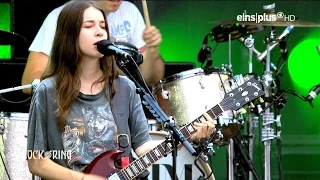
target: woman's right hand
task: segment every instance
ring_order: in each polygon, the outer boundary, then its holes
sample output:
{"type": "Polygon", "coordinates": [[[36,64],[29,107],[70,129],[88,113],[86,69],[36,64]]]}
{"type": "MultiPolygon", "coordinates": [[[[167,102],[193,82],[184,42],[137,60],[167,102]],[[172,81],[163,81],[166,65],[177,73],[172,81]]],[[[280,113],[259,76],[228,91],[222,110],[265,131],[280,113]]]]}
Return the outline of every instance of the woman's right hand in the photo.
{"type": "Polygon", "coordinates": [[[104,177],[92,174],[84,174],[84,176],[80,179],[83,180],[107,180],[107,178],[104,178],[104,177]]]}

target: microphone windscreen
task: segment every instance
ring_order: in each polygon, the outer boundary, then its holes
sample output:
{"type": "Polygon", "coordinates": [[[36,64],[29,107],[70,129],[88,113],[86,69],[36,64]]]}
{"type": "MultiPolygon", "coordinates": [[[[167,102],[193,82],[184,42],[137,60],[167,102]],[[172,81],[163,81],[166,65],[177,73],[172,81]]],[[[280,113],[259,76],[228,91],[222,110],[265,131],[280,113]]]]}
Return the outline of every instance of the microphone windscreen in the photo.
{"type": "Polygon", "coordinates": [[[96,43],[98,51],[103,54],[105,54],[105,50],[106,51],[108,46],[113,45],[111,44],[113,43],[108,40],[102,40],[96,43]]]}

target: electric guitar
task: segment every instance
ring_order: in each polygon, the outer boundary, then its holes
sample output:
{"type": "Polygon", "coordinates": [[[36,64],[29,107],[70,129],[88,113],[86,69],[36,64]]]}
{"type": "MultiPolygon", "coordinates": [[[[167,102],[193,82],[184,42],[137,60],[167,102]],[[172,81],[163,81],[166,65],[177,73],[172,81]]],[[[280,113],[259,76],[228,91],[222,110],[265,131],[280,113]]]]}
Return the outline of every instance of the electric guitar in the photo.
{"type": "MultiPolygon", "coordinates": [[[[94,174],[106,177],[110,180],[132,180],[144,171],[161,158],[165,156],[169,153],[173,151],[170,143],[163,142],[142,156],[131,163],[126,167],[122,169],[117,169],[115,166],[115,162],[118,156],[124,152],[116,149],[109,151],[103,153],[94,159],[88,166],[85,171],[85,173],[90,174],[94,174]]],[[[264,95],[265,93],[262,87],[260,82],[253,77],[237,88],[226,94],[223,100],[218,104],[206,112],[214,119],[218,119],[217,117],[225,111],[230,110],[237,110],[248,103],[264,95]]],[[[201,122],[206,121],[204,117],[200,115],[197,119],[180,129],[181,133],[187,138],[190,138],[191,135],[196,132],[195,128],[193,126],[193,122],[201,122]]]]}

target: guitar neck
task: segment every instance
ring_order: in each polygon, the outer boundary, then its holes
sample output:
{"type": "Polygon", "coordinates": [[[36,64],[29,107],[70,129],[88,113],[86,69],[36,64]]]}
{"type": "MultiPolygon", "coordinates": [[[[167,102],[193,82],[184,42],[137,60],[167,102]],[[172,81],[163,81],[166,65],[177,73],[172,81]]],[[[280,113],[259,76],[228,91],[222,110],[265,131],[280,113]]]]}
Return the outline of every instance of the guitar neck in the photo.
{"type": "MultiPolygon", "coordinates": [[[[149,151],[149,152],[137,159],[131,163],[129,165],[118,172],[117,171],[118,177],[123,177],[120,179],[125,179],[125,180],[129,179],[133,179],[140,174],[157,161],[166,155],[173,151],[171,144],[164,141],[153,149],[149,151]]],[[[201,122],[206,121],[204,117],[200,115],[197,119],[185,126],[180,129],[181,133],[187,138],[191,138],[189,137],[196,132],[194,126],[193,128],[193,123],[196,122],[201,122]]],[[[214,119],[216,119],[223,111],[220,105],[220,103],[212,108],[208,111],[206,112],[214,119]]]]}

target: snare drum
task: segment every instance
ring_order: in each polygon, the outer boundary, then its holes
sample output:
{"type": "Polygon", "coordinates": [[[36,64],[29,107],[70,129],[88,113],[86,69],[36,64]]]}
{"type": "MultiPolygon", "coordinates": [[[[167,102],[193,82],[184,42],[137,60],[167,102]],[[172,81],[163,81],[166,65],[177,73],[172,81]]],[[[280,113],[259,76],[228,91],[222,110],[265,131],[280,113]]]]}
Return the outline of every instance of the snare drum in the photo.
{"type": "MultiPolygon", "coordinates": [[[[182,126],[192,122],[195,120],[205,112],[219,103],[224,98],[225,92],[231,91],[233,82],[231,76],[227,73],[222,71],[220,72],[213,72],[209,74],[205,74],[202,68],[198,68],[186,71],[170,76],[159,83],[154,87],[153,93],[159,105],[168,116],[173,116],[176,126],[182,126]]],[[[239,124],[234,123],[225,125],[222,130],[223,138],[229,138],[240,132],[239,124]]],[[[234,119],[234,112],[230,110],[223,112],[222,115],[223,119],[234,119]]],[[[219,125],[215,126],[219,128],[219,125]]]]}
{"type": "MultiPolygon", "coordinates": [[[[192,180],[198,179],[202,174],[200,170],[198,169],[194,163],[195,157],[191,155],[189,151],[188,151],[183,145],[179,151],[177,151],[177,156],[176,160],[177,164],[176,167],[177,179],[192,180]]],[[[172,162],[172,155],[171,153],[167,155],[168,156],[162,158],[150,167],[148,170],[150,173],[148,177],[149,180],[171,180],[172,162]]],[[[166,135],[166,132],[162,131],[151,131],[148,133],[152,136],[152,140],[164,140],[166,135]]],[[[197,163],[205,174],[206,178],[211,173],[211,169],[209,165],[206,163],[202,161],[197,161],[197,163]]],[[[214,180],[214,174],[212,174],[209,179],[210,180],[214,180]]]]}
{"type": "MultiPolygon", "coordinates": [[[[10,177],[12,180],[19,179],[30,179],[33,177],[29,171],[27,162],[26,158],[27,148],[27,139],[28,117],[28,113],[11,113],[11,116],[4,116],[3,114],[0,120],[2,124],[3,122],[4,128],[3,141],[1,141],[2,146],[1,151],[2,156],[4,157],[4,161],[10,177]]],[[[9,179],[2,165],[0,177],[5,180],[9,179]]]]}

